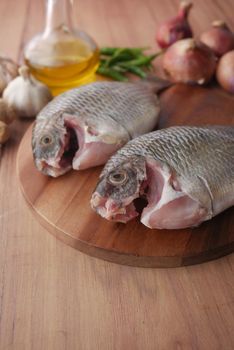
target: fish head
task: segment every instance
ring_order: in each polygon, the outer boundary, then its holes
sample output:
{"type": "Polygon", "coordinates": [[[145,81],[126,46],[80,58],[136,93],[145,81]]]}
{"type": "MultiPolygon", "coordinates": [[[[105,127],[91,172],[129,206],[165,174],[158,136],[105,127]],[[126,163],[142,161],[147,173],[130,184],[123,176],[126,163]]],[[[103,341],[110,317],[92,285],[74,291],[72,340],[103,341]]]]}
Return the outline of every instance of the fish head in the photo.
{"type": "Polygon", "coordinates": [[[79,148],[78,144],[78,140],[74,129],[67,126],[62,122],[56,124],[56,128],[52,123],[46,126],[46,128],[41,128],[40,133],[35,127],[33,131],[32,147],[35,164],[39,171],[40,171],[46,175],[49,175],[55,177],[59,176],[69,171],[72,167],[72,162],[74,155],[79,148]]]}
{"type": "Polygon", "coordinates": [[[108,171],[104,171],[103,175],[101,175],[100,179],[93,193],[91,200],[91,206],[97,213],[106,219],[125,223],[135,217],[139,215],[134,204],[134,200],[139,197],[144,186],[144,182],[146,178],[146,172],[145,161],[143,157],[139,156],[130,158],[108,171]]]}

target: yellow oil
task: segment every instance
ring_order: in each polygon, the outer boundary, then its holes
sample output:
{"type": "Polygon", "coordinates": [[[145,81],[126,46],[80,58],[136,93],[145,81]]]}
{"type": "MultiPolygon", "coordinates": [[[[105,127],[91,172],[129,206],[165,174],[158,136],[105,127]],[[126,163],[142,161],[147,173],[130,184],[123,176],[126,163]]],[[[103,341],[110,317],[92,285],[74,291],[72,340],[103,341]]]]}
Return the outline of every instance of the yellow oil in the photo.
{"type": "Polygon", "coordinates": [[[47,85],[54,96],[55,96],[67,90],[96,80],[95,73],[99,64],[99,51],[96,47],[93,51],[83,40],[66,41],[58,42],[49,45],[41,44],[39,48],[37,44],[37,50],[32,50],[29,55],[25,55],[25,62],[29,67],[35,78],[47,85]]]}

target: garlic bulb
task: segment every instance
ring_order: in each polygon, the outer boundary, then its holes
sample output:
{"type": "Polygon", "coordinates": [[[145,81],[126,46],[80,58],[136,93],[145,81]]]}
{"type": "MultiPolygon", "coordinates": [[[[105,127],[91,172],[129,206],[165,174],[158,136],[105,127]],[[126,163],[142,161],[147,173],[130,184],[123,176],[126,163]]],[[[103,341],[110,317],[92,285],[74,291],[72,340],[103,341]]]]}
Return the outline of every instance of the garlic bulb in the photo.
{"type": "Polygon", "coordinates": [[[35,117],[39,112],[52,98],[52,96],[47,86],[43,84],[37,80],[31,75],[28,66],[22,66],[19,70],[20,76],[16,78],[9,83],[7,87],[4,91],[3,96],[4,100],[8,102],[9,106],[13,107],[19,117],[35,117]]]}
{"type": "Polygon", "coordinates": [[[6,142],[9,139],[10,135],[9,126],[5,123],[1,121],[0,122],[0,144],[2,144],[6,142]]]}
{"type": "Polygon", "coordinates": [[[8,104],[3,98],[0,98],[0,121],[5,122],[3,123],[9,124],[13,122],[13,120],[17,118],[17,115],[14,109],[10,106],[8,104]]]}
{"type": "Polygon", "coordinates": [[[6,87],[8,83],[18,75],[18,65],[13,61],[9,58],[2,56],[0,56],[0,95],[6,87]]]}

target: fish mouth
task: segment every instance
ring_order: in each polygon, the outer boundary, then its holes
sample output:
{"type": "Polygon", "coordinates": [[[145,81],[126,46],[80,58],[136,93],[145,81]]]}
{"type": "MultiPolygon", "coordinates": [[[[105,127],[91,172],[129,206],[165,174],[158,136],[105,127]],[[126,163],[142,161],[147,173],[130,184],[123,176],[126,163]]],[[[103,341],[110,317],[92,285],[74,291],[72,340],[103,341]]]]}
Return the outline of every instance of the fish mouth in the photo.
{"type": "Polygon", "coordinates": [[[91,206],[99,215],[108,220],[111,221],[126,223],[134,218],[135,218],[141,214],[144,208],[148,205],[147,194],[148,189],[147,180],[143,180],[140,184],[138,191],[134,194],[126,198],[121,201],[115,201],[114,199],[101,196],[97,191],[94,192],[91,199],[91,206]]]}
{"type": "Polygon", "coordinates": [[[64,126],[65,128],[65,132],[63,136],[61,141],[61,145],[56,157],[45,159],[36,160],[37,167],[41,172],[45,174],[53,177],[57,177],[64,174],[69,171],[72,167],[73,160],[77,152],[79,151],[82,138],[79,138],[79,133],[75,127],[69,122],[65,121],[64,126]]]}
{"type": "Polygon", "coordinates": [[[139,213],[136,209],[135,203],[133,197],[130,197],[120,202],[122,203],[117,202],[110,198],[106,198],[102,197],[99,193],[95,192],[94,192],[91,199],[91,205],[94,210],[101,216],[110,221],[115,221],[119,222],[126,223],[139,215],[139,213]]]}

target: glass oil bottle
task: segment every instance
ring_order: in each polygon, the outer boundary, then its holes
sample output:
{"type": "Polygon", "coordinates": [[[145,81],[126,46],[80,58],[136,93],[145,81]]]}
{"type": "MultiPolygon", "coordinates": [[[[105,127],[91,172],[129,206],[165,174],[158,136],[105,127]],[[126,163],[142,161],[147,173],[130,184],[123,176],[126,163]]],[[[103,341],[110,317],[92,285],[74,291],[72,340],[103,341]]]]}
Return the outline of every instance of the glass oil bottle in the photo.
{"type": "Polygon", "coordinates": [[[43,33],[36,36],[26,45],[24,52],[24,60],[29,67],[33,75],[39,80],[47,85],[54,96],[64,91],[95,80],[95,73],[99,64],[99,51],[97,45],[87,33],[75,30],[72,21],[72,10],[73,4],[72,0],[47,0],[46,23],[43,33]]]}

